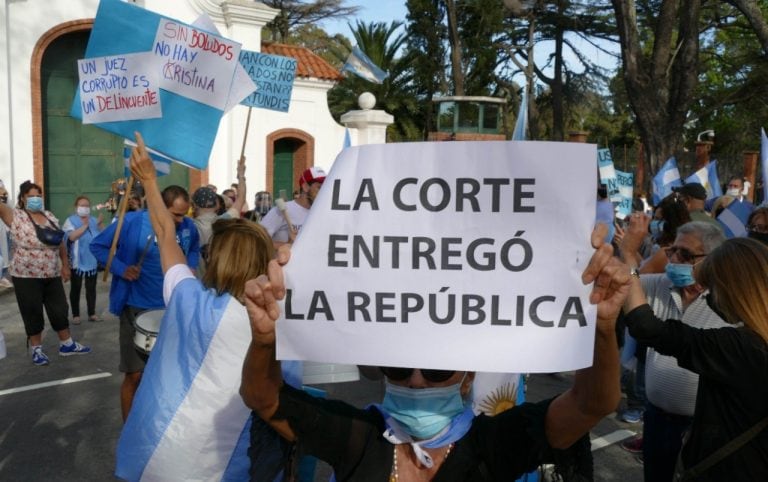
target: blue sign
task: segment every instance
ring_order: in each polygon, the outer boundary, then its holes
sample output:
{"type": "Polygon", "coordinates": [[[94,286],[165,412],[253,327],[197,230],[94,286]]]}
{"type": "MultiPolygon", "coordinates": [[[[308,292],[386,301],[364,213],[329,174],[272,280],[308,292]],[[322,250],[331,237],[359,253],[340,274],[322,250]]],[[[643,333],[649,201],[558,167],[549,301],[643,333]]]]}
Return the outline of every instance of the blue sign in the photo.
{"type": "Polygon", "coordinates": [[[290,104],[291,93],[297,65],[297,60],[293,58],[273,55],[250,51],[242,50],[239,57],[240,63],[257,86],[257,90],[243,100],[240,104],[249,106],[284,112],[288,112],[290,104]]]}
{"type": "MultiPolygon", "coordinates": [[[[160,95],[163,116],[159,118],[97,123],[98,127],[128,139],[133,139],[135,130],[141,132],[148,146],[184,164],[200,169],[206,169],[223,110],[161,88],[160,95]]],[[[120,0],[101,0],[84,57],[89,58],[153,51],[159,25],[169,19],[160,15],[120,0]]],[[[70,113],[73,118],[82,119],[80,96],[77,92],[70,113]]],[[[210,33],[203,48],[209,48],[218,37],[210,33]]],[[[229,91],[232,79],[231,75],[225,88],[229,91]]],[[[193,30],[192,26],[174,22],[193,30]]]]}

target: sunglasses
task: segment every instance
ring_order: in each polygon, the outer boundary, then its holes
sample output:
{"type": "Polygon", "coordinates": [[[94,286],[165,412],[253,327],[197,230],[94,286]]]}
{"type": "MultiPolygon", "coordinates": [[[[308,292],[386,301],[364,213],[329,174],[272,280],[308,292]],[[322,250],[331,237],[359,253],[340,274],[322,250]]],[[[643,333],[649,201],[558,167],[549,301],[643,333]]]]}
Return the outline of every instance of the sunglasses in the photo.
{"type": "Polygon", "coordinates": [[[677,255],[679,260],[684,263],[690,263],[694,261],[699,258],[707,256],[707,254],[696,254],[685,248],[681,247],[672,246],[664,249],[666,255],[669,260],[675,255],[677,255]]]}
{"type": "MultiPolygon", "coordinates": [[[[447,381],[449,379],[456,373],[456,371],[450,370],[424,369],[418,369],[425,380],[436,383],[447,381]]],[[[415,369],[411,368],[383,367],[379,368],[385,376],[391,380],[398,381],[404,381],[411,377],[415,369]]]]}

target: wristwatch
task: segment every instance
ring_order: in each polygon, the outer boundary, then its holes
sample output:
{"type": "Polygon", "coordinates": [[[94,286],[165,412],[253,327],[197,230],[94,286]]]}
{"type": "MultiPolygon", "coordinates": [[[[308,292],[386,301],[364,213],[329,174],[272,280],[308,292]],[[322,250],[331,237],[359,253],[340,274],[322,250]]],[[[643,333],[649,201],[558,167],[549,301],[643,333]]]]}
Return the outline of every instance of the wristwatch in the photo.
{"type": "Polygon", "coordinates": [[[638,271],[637,267],[630,267],[630,275],[638,279],[640,278],[640,274],[638,271]]]}

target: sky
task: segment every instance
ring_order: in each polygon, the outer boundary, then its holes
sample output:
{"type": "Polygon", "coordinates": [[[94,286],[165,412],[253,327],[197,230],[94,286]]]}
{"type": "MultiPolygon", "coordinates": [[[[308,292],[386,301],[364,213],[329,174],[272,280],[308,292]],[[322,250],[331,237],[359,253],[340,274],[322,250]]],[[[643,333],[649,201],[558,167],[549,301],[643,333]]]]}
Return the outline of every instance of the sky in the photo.
{"type": "Polygon", "coordinates": [[[406,13],[405,0],[350,0],[345,3],[351,6],[360,6],[360,10],[356,16],[344,19],[324,22],[322,27],[330,34],[340,33],[348,37],[352,36],[347,23],[354,25],[357,19],[366,23],[377,22],[391,23],[394,20],[405,22],[406,13]]]}

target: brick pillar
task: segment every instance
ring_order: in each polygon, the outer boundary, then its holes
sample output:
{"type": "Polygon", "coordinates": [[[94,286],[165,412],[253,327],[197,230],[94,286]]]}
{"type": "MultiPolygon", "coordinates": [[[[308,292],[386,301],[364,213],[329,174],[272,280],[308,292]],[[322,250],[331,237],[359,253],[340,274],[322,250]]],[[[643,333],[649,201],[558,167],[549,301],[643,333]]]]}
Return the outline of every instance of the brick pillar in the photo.
{"type": "Polygon", "coordinates": [[[759,153],[758,151],[743,151],[744,168],[743,173],[744,179],[750,183],[749,193],[745,196],[750,202],[754,201],[756,182],[755,184],[757,162],[759,153]]]}
{"type": "Polygon", "coordinates": [[[709,141],[698,141],[695,143],[696,165],[695,171],[705,167],[709,163],[710,157],[709,155],[713,144],[713,142],[709,141]]]}
{"type": "Polygon", "coordinates": [[[589,132],[583,131],[572,131],[568,133],[568,142],[586,143],[589,132]]]}

